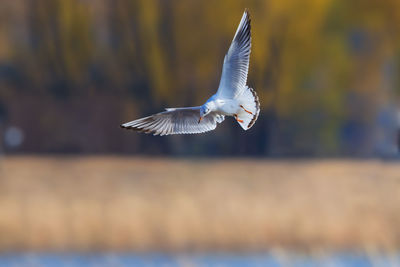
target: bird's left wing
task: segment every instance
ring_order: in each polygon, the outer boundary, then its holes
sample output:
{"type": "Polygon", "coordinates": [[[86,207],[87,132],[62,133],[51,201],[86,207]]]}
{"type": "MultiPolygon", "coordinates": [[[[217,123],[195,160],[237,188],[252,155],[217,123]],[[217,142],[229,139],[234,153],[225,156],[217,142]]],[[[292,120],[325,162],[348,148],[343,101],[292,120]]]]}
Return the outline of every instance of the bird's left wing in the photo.
{"type": "Polygon", "coordinates": [[[251,27],[250,22],[251,22],[249,14],[247,10],[245,10],[228,52],[225,56],[221,78],[217,94],[225,98],[235,98],[241,94],[246,89],[246,85],[249,65],[249,60],[251,49],[251,27]]]}
{"type": "Polygon", "coordinates": [[[122,128],[130,129],[146,133],[152,133],[155,135],[187,134],[201,133],[213,130],[216,128],[217,124],[224,120],[224,116],[216,113],[212,112],[203,118],[199,124],[200,112],[200,107],[189,107],[187,108],[169,108],[164,112],[162,112],[146,117],[122,124],[122,128]]]}

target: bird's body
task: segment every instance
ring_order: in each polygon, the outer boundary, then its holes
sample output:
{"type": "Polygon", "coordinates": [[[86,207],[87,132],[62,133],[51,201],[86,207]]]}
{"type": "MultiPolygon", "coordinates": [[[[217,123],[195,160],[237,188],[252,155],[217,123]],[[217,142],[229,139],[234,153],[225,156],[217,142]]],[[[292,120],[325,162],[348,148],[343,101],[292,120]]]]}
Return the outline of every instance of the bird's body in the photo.
{"type": "Polygon", "coordinates": [[[216,95],[211,96],[204,105],[208,106],[211,110],[211,111],[220,113],[222,115],[229,116],[233,116],[233,115],[238,113],[240,108],[239,103],[236,99],[220,98],[216,95]]]}
{"type": "Polygon", "coordinates": [[[251,44],[250,19],[247,9],[243,15],[231,45],[224,59],[223,69],[220,84],[216,93],[208,99],[206,103],[201,106],[180,108],[167,108],[166,111],[155,114],[151,116],[132,121],[121,125],[121,127],[147,133],[153,133],[154,135],[187,134],[201,133],[215,129],[218,123],[224,122],[225,116],[233,116],[245,131],[252,127],[257,119],[259,112],[259,101],[255,90],[246,85],[249,62],[251,44]]]}

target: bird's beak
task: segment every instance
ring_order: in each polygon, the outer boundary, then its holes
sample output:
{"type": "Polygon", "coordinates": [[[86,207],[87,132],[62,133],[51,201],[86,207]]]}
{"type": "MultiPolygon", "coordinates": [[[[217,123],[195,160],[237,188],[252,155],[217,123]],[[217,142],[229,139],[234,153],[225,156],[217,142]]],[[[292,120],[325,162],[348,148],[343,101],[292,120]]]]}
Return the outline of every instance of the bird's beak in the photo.
{"type": "Polygon", "coordinates": [[[198,123],[200,123],[202,120],[204,118],[200,116],[198,123]]]}

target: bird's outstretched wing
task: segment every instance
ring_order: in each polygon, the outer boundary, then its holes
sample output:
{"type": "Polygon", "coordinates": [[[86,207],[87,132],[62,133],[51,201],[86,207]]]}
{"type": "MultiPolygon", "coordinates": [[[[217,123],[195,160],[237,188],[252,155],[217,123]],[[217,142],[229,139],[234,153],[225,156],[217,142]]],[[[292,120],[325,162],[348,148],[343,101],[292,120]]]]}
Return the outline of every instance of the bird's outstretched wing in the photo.
{"type": "Polygon", "coordinates": [[[249,13],[245,10],[228,52],[225,56],[221,78],[217,94],[225,98],[234,98],[238,96],[246,89],[246,85],[249,65],[249,61],[251,46],[251,29],[249,13]]]}
{"type": "Polygon", "coordinates": [[[187,134],[201,133],[213,130],[216,128],[217,124],[224,120],[224,116],[213,112],[204,117],[199,124],[200,112],[200,107],[189,107],[187,108],[169,108],[164,112],[159,113],[146,117],[122,124],[121,127],[147,133],[152,133],[155,135],[187,134]]]}

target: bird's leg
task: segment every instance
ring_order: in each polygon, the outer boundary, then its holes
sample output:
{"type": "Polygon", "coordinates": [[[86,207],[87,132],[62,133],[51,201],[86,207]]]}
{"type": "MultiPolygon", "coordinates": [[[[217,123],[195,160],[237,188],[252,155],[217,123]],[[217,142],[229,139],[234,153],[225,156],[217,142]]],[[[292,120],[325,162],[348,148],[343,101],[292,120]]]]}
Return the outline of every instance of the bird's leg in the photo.
{"type": "Polygon", "coordinates": [[[243,105],[240,105],[241,108],[248,113],[252,115],[254,114],[250,111],[244,108],[243,105]]]}
{"type": "Polygon", "coordinates": [[[237,114],[234,114],[235,119],[239,122],[242,123],[244,123],[242,122],[244,121],[239,119],[237,114]]]}

